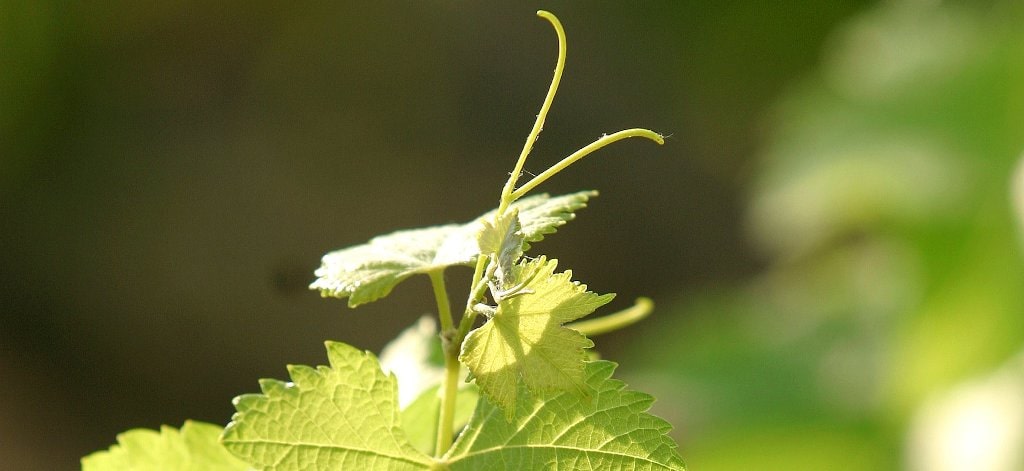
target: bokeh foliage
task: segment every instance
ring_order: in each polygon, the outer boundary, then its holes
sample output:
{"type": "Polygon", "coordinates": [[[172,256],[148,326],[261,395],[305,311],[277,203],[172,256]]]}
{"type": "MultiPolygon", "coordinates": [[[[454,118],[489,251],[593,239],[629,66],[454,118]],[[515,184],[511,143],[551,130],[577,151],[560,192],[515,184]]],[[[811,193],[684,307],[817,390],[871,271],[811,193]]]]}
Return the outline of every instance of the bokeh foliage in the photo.
{"type": "MultiPolygon", "coordinates": [[[[1024,150],[1024,9],[1020,2],[937,3],[905,1],[887,3],[851,21],[836,32],[820,69],[796,84],[770,116],[770,137],[761,154],[747,218],[752,240],[771,262],[765,272],[749,282],[684,300],[672,314],[677,328],[649,330],[636,358],[660,357],[645,379],[656,383],[663,411],[682,427],[683,454],[695,470],[788,469],[958,469],[947,459],[943,468],[923,465],[921,453],[956,454],[955,450],[917,449],[912,434],[923,408],[957,384],[996,371],[1024,347],[1024,259],[1011,191],[1013,171],[1024,150]]],[[[1024,466],[1020,443],[1009,449],[1007,462],[1024,466]]],[[[1024,431],[1024,424],[1011,407],[1002,419],[1024,431]]],[[[984,467],[976,460],[970,469],[1020,469],[984,467]]],[[[975,446],[962,440],[948,448],[975,446]]],[[[1014,407],[1024,404],[1022,388],[1014,407]]]]}

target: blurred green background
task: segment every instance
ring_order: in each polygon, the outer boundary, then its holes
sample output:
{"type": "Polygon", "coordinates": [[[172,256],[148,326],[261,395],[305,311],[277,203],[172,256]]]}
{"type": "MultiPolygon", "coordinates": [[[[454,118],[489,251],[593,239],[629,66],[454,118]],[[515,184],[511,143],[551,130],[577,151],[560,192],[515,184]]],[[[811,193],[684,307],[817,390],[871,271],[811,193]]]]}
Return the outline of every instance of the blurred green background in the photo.
{"type": "Polygon", "coordinates": [[[1018,1],[646,2],[640,6],[569,2],[379,2],[356,4],[249,2],[0,2],[0,378],[0,453],[10,469],[66,469],[128,428],[181,424],[186,417],[226,424],[234,395],[257,390],[257,377],[285,377],[285,363],[323,364],[323,340],[334,339],[375,351],[433,305],[426,279],[413,279],[385,300],[353,310],[305,289],[322,253],[398,229],[467,220],[492,207],[546,90],[555,55],[554,34],[534,13],[540,7],[557,13],[568,31],[567,75],[527,169],[536,172],[604,133],[641,125],[671,136],[664,147],[629,141],[603,151],[542,187],[555,194],[596,187],[603,194],[570,225],[538,246],[598,292],[618,292],[617,308],[644,294],[659,303],[655,316],[635,328],[595,339],[603,356],[620,362],[619,377],[659,398],[655,410],[671,422],[691,470],[1024,469],[1024,271],[1019,216],[1024,209],[1024,176],[1013,177],[1024,142],[1024,9],[1018,1]]]}

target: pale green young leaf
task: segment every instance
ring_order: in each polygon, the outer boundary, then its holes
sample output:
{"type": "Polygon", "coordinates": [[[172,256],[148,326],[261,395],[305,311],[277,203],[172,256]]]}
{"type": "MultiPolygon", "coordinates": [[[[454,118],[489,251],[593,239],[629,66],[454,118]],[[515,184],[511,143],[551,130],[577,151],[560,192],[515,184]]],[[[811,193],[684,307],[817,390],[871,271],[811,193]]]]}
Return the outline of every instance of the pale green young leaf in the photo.
{"type": "MultiPolygon", "coordinates": [[[[377,237],[367,243],[328,253],[323,257],[321,267],[316,270],[317,279],[309,286],[318,291],[325,297],[348,298],[348,306],[353,307],[387,296],[395,286],[410,276],[443,269],[457,265],[471,266],[479,254],[477,236],[483,221],[494,221],[494,210],[464,224],[455,224],[400,231],[377,237]]],[[[528,248],[528,242],[539,241],[576,216],[575,211],[585,207],[588,199],[597,195],[593,190],[554,197],[544,194],[523,198],[512,205],[509,210],[518,212],[522,227],[521,232],[525,240],[524,249],[528,248]]]]}
{"type": "MultiPolygon", "coordinates": [[[[435,448],[441,399],[438,391],[444,375],[442,346],[434,317],[424,315],[381,350],[380,365],[383,371],[394,375],[397,379],[399,404],[402,420],[402,428],[415,448],[428,454],[434,454],[435,448]]],[[[453,428],[456,432],[465,425],[473,411],[478,397],[478,389],[471,383],[461,382],[457,397],[453,428]]]]}
{"type": "Polygon", "coordinates": [[[450,471],[475,470],[626,470],[644,471],[685,470],[684,464],[673,441],[667,435],[671,427],[667,422],[646,412],[654,399],[646,394],[625,389],[623,382],[609,378],[617,365],[606,360],[586,363],[585,381],[592,393],[591,398],[582,400],[573,394],[564,392],[547,392],[531,395],[524,392],[518,395],[516,413],[511,421],[501,420],[501,409],[485,399],[480,401],[477,410],[466,429],[443,459],[450,471]]]}
{"type": "Polygon", "coordinates": [[[492,220],[482,219],[477,239],[480,253],[489,255],[500,253],[504,251],[522,251],[523,237],[521,231],[521,224],[516,210],[508,211],[502,216],[492,220]]]}
{"type": "Polygon", "coordinates": [[[315,271],[317,278],[309,287],[320,291],[323,297],[348,298],[348,306],[353,307],[382,298],[388,295],[395,286],[414,274],[421,274],[455,265],[470,265],[475,259],[477,250],[473,232],[464,225],[446,225],[433,227],[400,231],[371,239],[368,243],[328,253],[322,259],[322,266],[315,271]]]}
{"type": "Polygon", "coordinates": [[[507,288],[514,283],[512,275],[513,266],[523,255],[525,241],[517,211],[513,209],[492,221],[486,219],[482,220],[482,227],[478,235],[478,241],[480,253],[489,256],[494,267],[493,272],[501,288],[507,288]]]}
{"type": "Polygon", "coordinates": [[[198,469],[216,471],[240,471],[250,469],[249,465],[232,455],[218,440],[222,430],[221,426],[193,421],[186,421],[180,430],[165,425],[159,431],[144,429],[135,429],[119,434],[117,438],[118,444],[113,446],[108,450],[98,451],[81,459],[82,471],[130,470],[153,471],[189,471],[198,469]]]}
{"type": "Polygon", "coordinates": [[[518,293],[501,299],[492,318],[479,328],[471,332],[463,343],[460,359],[469,369],[484,394],[504,409],[509,417],[514,414],[518,396],[522,391],[516,386],[522,381],[530,390],[547,389],[571,391],[578,396],[586,396],[588,392],[584,379],[585,348],[593,347],[593,342],[577,331],[563,327],[562,324],[584,317],[614,298],[613,294],[600,295],[587,291],[587,286],[571,280],[571,271],[554,274],[558,262],[541,257],[515,266],[515,278],[523,281],[524,285],[518,293]]]}
{"type": "MultiPolygon", "coordinates": [[[[520,231],[525,241],[523,251],[530,249],[529,243],[543,240],[546,235],[556,232],[557,228],[574,219],[576,211],[587,207],[587,203],[590,198],[598,197],[598,191],[588,190],[569,194],[552,197],[545,193],[522,198],[511,205],[508,211],[516,211],[521,225],[520,231]]],[[[494,220],[495,209],[478,218],[482,220],[494,220]]]]}
{"type": "MultiPolygon", "coordinates": [[[[408,438],[415,448],[427,454],[434,454],[437,437],[439,415],[441,402],[440,386],[435,386],[426,390],[410,404],[401,411],[402,427],[408,438]]],[[[456,406],[453,423],[453,429],[457,433],[467,424],[475,409],[479,396],[477,387],[470,383],[461,387],[457,393],[456,406]]]]}
{"type": "Polygon", "coordinates": [[[222,441],[228,450],[259,469],[282,470],[323,469],[423,470],[432,468],[433,459],[412,447],[400,426],[395,377],[383,374],[376,358],[371,354],[341,343],[327,342],[327,348],[330,367],[289,366],[292,382],[261,380],[262,394],[250,394],[237,397],[234,402],[237,412],[225,430],[222,441]]]}
{"type": "Polygon", "coordinates": [[[411,326],[405,329],[382,349],[379,359],[381,368],[385,373],[395,375],[398,385],[399,407],[404,410],[426,390],[441,383],[444,377],[444,363],[441,340],[438,335],[435,317],[423,315],[411,326]]]}

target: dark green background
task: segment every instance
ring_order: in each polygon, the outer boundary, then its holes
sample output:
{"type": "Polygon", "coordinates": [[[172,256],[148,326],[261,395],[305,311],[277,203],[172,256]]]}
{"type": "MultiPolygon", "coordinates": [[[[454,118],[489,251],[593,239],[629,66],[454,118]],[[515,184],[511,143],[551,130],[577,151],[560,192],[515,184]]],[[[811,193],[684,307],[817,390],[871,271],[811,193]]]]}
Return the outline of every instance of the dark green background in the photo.
{"type": "MultiPolygon", "coordinates": [[[[643,327],[596,339],[603,356],[621,362],[620,375],[658,393],[660,411],[676,423],[684,457],[695,449],[694,469],[710,469],[717,457],[759,453],[718,439],[729,425],[713,412],[729,408],[759,424],[769,419],[743,411],[775,409],[787,419],[836,419],[820,410],[784,407],[807,399],[800,383],[772,382],[771,375],[799,374],[800,368],[758,369],[753,384],[766,386],[759,402],[698,402],[665,375],[680,379],[739,373],[726,388],[751,384],[743,372],[778,354],[803,355],[814,349],[765,353],[729,335],[729,325],[699,329],[683,318],[694,312],[745,312],[746,281],[771,269],[772,257],[752,248],[743,217],[765,166],[755,159],[787,116],[771,106],[815,72],[838,28],[873,2],[831,2],[646,2],[636,6],[596,3],[347,2],[330,5],[313,2],[0,2],[0,378],[0,447],[13,470],[73,468],[79,456],[112,444],[116,433],[131,428],[181,424],[186,417],[226,424],[234,395],[257,390],[257,377],[285,377],[285,363],[323,364],[323,341],[332,338],[374,351],[433,305],[425,278],[404,283],[389,299],[353,310],[305,289],[322,253],[398,229],[467,220],[492,207],[546,91],[555,56],[554,33],[534,12],[540,7],[558,14],[568,32],[567,75],[527,169],[535,173],[603,133],[645,126],[670,136],[662,148],[637,139],[606,149],[540,188],[555,194],[593,188],[603,192],[572,224],[534,248],[557,259],[597,292],[618,292],[617,308],[644,294],[663,307],[643,327]]],[[[900,442],[871,419],[855,419],[880,455],[896,455],[900,442]]],[[[1021,143],[1011,123],[1007,147],[1021,143]]]]}

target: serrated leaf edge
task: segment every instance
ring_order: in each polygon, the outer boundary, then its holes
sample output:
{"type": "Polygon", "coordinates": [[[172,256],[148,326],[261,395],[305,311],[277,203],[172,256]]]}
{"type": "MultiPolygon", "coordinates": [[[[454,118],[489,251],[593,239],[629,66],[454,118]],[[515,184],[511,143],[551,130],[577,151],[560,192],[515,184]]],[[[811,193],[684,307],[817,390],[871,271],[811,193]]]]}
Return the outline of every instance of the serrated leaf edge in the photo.
{"type": "Polygon", "coordinates": [[[397,380],[393,374],[386,374],[381,370],[377,357],[370,351],[358,349],[343,342],[328,341],[324,343],[328,353],[328,366],[319,366],[315,368],[304,365],[286,365],[292,380],[287,382],[274,379],[259,379],[262,394],[253,393],[236,396],[232,401],[237,410],[232,416],[231,422],[225,427],[219,440],[231,453],[247,463],[248,457],[238,455],[228,446],[232,443],[242,443],[247,444],[264,443],[274,445],[285,444],[271,440],[239,440],[230,438],[231,434],[243,424],[248,403],[256,401],[262,402],[271,400],[270,394],[297,394],[303,385],[319,381],[346,360],[345,355],[359,355],[363,361],[372,361],[376,371],[392,389],[392,403],[395,407],[389,412],[396,425],[394,429],[403,441],[398,446],[407,446],[414,456],[398,456],[373,450],[314,443],[298,443],[293,446],[310,446],[327,449],[337,449],[379,456],[416,465],[421,465],[426,469],[433,469],[437,463],[433,458],[415,449],[405,436],[405,432],[401,426],[400,413],[398,409],[397,380]],[[411,459],[414,457],[422,460],[411,459]]]}
{"type": "MultiPolygon", "coordinates": [[[[611,377],[619,364],[608,360],[586,361],[588,371],[586,383],[595,382],[594,378],[600,377],[599,384],[609,386],[600,388],[599,392],[613,392],[636,397],[637,400],[624,403],[603,411],[626,407],[627,409],[639,408],[634,414],[648,417],[652,422],[649,427],[639,428],[632,431],[654,431],[664,438],[664,445],[670,454],[670,460],[678,461],[680,467],[674,468],[667,464],[642,457],[620,453],[604,452],[587,448],[553,445],[546,443],[508,446],[508,443],[524,430],[521,424],[530,420],[536,415],[549,403],[568,393],[564,391],[555,391],[541,392],[533,396],[516,396],[521,398],[526,397],[534,407],[527,415],[514,417],[514,421],[520,424],[520,428],[501,445],[478,450],[455,456],[462,443],[468,440],[474,441],[486,431],[486,425],[493,422],[496,414],[500,414],[501,407],[491,402],[486,396],[478,403],[477,410],[466,429],[440,461],[446,465],[451,465],[469,457],[504,450],[518,448],[535,448],[539,446],[578,451],[586,453],[601,453],[643,461],[667,470],[685,470],[685,465],[678,451],[678,444],[667,435],[674,427],[663,419],[649,412],[650,408],[656,400],[652,395],[640,391],[629,389],[624,381],[611,377]],[[492,409],[485,415],[476,416],[487,407],[492,409]]],[[[566,427],[555,439],[560,438],[576,427],[595,415],[597,411],[566,427]]],[[[610,441],[622,436],[611,437],[610,441]]],[[[523,408],[518,408],[522,415],[523,408]]]]}

